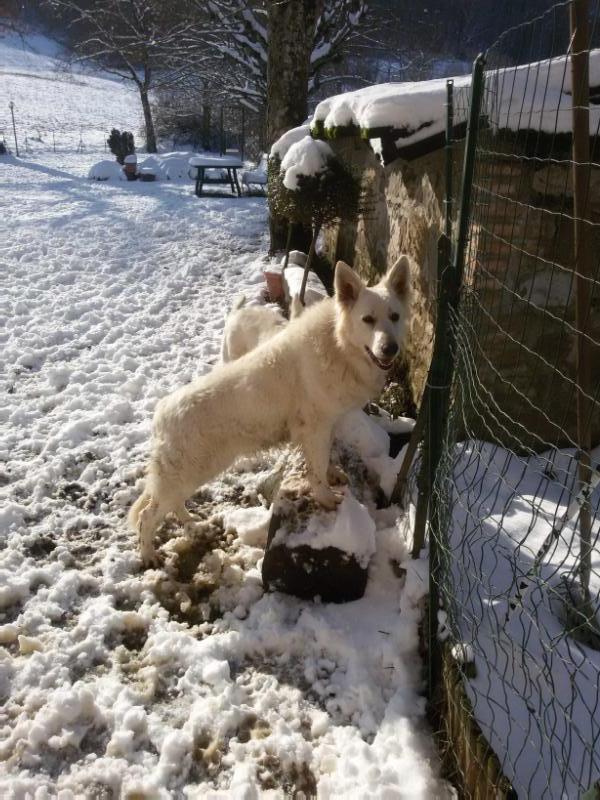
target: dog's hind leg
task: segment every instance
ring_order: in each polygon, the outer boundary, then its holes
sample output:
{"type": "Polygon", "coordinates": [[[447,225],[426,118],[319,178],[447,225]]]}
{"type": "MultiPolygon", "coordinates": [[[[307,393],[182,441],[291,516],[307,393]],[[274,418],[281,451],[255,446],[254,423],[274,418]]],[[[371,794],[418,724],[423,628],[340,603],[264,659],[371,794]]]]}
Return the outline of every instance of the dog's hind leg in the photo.
{"type": "Polygon", "coordinates": [[[330,464],[328,468],[327,475],[327,479],[330,484],[348,484],[348,476],[340,466],[334,464],[330,464]]]}
{"type": "Polygon", "coordinates": [[[144,566],[149,566],[157,563],[157,556],[154,544],[154,536],[164,517],[167,509],[163,509],[159,503],[145,490],[131,508],[128,516],[130,527],[137,533],[139,542],[141,555],[144,566]]]}

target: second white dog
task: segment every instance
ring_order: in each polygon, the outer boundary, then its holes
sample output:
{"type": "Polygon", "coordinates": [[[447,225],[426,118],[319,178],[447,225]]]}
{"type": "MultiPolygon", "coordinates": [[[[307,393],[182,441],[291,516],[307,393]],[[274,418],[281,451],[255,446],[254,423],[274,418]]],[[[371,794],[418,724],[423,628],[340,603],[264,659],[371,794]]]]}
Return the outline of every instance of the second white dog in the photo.
{"type": "Polygon", "coordinates": [[[221,357],[223,363],[234,361],[277,333],[286,325],[287,321],[278,306],[272,304],[268,306],[246,306],[246,299],[243,295],[234,305],[226,320],[223,335],[221,357]]]}

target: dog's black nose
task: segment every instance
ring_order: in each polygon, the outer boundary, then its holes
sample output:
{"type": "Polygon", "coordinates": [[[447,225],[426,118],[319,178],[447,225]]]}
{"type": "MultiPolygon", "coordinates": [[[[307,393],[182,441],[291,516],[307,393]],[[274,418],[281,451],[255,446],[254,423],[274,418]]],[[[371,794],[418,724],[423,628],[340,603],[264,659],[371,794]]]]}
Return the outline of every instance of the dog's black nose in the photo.
{"type": "Polygon", "coordinates": [[[397,353],[399,348],[395,341],[387,341],[383,346],[381,350],[383,356],[390,359],[394,357],[397,353]]]}

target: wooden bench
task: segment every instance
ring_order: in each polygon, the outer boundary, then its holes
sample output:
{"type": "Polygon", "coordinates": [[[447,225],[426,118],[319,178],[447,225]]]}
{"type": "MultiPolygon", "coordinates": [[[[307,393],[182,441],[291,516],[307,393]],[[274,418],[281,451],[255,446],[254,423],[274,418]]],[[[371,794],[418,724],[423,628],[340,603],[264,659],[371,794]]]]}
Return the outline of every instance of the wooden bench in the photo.
{"type": "Polygon", "coordinates": [[[248,194],[252,193],[251,187],[256,186],[261,194],[266,194],[268,178],[267,179],[268,158],[267,154],[263,154],[255,169],[244,171],[241,179],[243,187],[244,185],[248,194]]]}

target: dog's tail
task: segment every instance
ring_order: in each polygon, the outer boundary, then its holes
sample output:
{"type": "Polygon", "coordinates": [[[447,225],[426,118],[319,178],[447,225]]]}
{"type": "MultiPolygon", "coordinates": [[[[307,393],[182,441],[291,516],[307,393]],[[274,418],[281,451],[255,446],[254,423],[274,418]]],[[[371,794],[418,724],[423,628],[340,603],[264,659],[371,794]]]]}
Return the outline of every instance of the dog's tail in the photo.
{"type": "Polygon", "coordinates": [[[242,294],[235,301],[232,307],[231,312],[236,311],[240,309],[246,305],[246,296],[242,294]]]}

